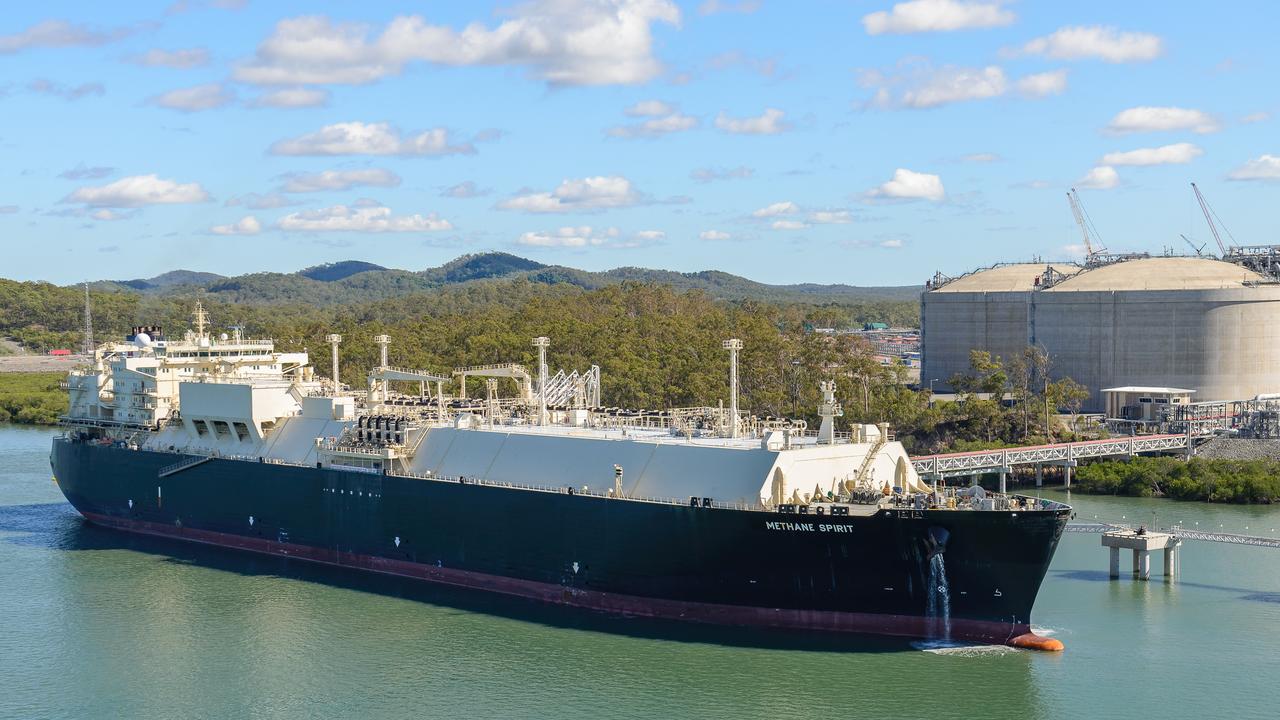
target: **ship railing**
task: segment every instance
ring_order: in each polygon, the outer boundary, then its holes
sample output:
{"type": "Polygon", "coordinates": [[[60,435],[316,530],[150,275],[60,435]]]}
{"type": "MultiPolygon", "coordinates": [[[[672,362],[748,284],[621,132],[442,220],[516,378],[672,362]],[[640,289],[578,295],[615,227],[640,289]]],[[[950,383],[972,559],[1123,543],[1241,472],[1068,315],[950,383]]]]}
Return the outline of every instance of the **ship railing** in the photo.
{"type": "MultiPolygon", "coordinates": [[[[601,498],[680,506],[688,506],[691,501],[687,498],[683,499],[668,497],[625,494],[616,497],[611,492],[587,487],[555,486],[512,482],[465,476],[450,477],[429,473],[418,473],[410,471],[388,471],[386,475],[460,484],[465,484],[559,494],[570,494],[601,498]]],[[[748,510],[766,510],[760,503],[730,502],[712,500],[709,506],[701,503],[703,498],[699,498],[699,507],[721,509],[748,510]]]]}

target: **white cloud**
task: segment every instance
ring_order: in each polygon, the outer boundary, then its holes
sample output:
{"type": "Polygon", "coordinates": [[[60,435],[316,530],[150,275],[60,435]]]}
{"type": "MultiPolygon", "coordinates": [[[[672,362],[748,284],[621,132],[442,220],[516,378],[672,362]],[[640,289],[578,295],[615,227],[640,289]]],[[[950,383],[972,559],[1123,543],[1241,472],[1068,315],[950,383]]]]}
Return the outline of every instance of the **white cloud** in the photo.
{"type": "Polygon", "coordinates": [[[291,213],[280,219],[277,224],[280,229],[290,231],[391,232],[423,232],[449,230],[453,227],[449,222],[432,213],[425,216],[418,214],[403,216],[394,216],[390,208],[381,206],[353,207],[336,205],[328,208],[291,213]]]}
{"type": "Polygon", "coordinates": [[[121,39],[131,34],[132,30],[127,28],[121,28],[106,32],[93,31],[82,25],[76,25],[63,20],[47,20],[36,24],[19,33],[7,35],[0,35],[0,54],[10,54],[29,49],[82,46],[87,47],[98,46],[121,39]]]}
{"type": "Polygon", "coordinates": [[[370,155],[426,156],[456,154],[469,154],[476,151],[470,143],[450,144],[448,131],[442,128],[431,129],[415,135],[402,135],[400,130],[386,123],[365,123],[356,121],[328,125],[315,132],[295,138],[278,141],[271,146],[270,153],[278,155],[370,155]]]}
{"type": "Polygon", "coordinates": [[[1141,132],[1190,130],[1199,134],[1213,133],[1221,129],[1221,124],[1216,118],[1200,110],[1172,107],[1139,106],[1123,110],[1111,120],[1106,129],[1111,133],[1122,134],[1141,132]]]}
{"type": "Polygon", "coordinates": [[[1099,161],[1099,165],[1110,166],[1145,166],[1171,164],[1185,164],[1203,154],[1203,150],[1194,144],[1188,143],[1177,143],[1154,148],[1142,148],[1129,151],[1108,153],[1099,161]]]}
{"type": "Polygon", "coordinates": [[[1019,92],[1025,96],[1032,97],[1042,97],[1060,94],[1065,91],[1067,84],[1067,69],[1027,75],[1017,80],[1016,86],[1019,92]]]}
{"type": "Polygon", "coordinates": [[[1228,174],[1227,179],[1235,181],[1280,181],[1280,156],[1265,154],[1248,161],[1228,174]]]}
{"type": "Polygon", "coordinates": [[[479,188],[475,182],[468,180],[443,189],[440,194],[443,197],[447,197],[457,199],[466,199],[478,197],[489,194],[490,190],[479,188]]]}
{"type": "Polygon", "coordinates": [[[698,235],[700,239],[706,241],[721,241],[731,239],[731,235],[729,233],[717,230],[707,230],[702,232],[698,235]]]}
{"type": "Polygon", "coordinates": [[[619,176],[598,176],[579,179],[566,179],[552,192],[529,192],[502,201],[496,206],[500,209],[537,213],[548,213],[596,210],[631,206],[639,203],[644,199],[627,178],[619,176]]]}
{"type": "Polygon", "coordinates": [[[171,180],[160,178],[154,174],[126,177],[102,186],[82,187],[71,193],[63,202],[82,203],[90,207],[133,208],[159,204],[176,204],[204,202],[209,199],[208,193],[197,183],[181,184],[171,180]]]}
{"type": "Polygon", "coordinates": [[[390,170],[373,168],[353,170],[329,170],[316,173],[297,173],[284,176],[286,181],[279,190],[288,193],[299,193],[333,191],[344,191],[356,186],[395,187],[401,185],[401,178],[390,170]]]}
{"type": "Polygon", "coordinates": [[[942,201],[945,197],[945,190],[939,175],[920,173],[898,167],[895,171],[893,178],[867,193],[874,198],[913,200],[924,199],[936,202],[942,201]]]}
{"type": "Polygon", "coordinates": [[[13,205],[4,205],[0,207],[0,214],[13,214],[19,211],[19,206],[13,205]]]}
{"type": "Polygon", "coordinates": [[[235,92],[220,83],[209,83],[170,91],[151,98],[150,103],[158,106],[183,112],[196,112],[214,109],[228,105],[235,100],[235,92]]]}
{"type": "Polygon", "coordinates": [[[1120,179],[1118,174],[1113,167],[1102,165],[1092,169],[1083,177],[1077,181],[1076,186],[1081,188],[1094,189],[1111,189],[1117,187],[1120,183],[1120,179]]]}
{"type": "Polygon", "coordinates": [[[318,107],[327,106],[330,96],[329,90],[304,88],[285,88],[263,94],[252,101],[251,106],[258,108],[266,107],[286,109],[318,107]]]}
{"type": "Polygon", "coordinates": [[[102,208],[89,213],[89,217],[96,220],[103,221],[115,221],[127,219],[133,216],[133,212],[123,212],[107,208],[102,208]]]}
{"type": "MultiPolygon", "coordinates": [[[[104,95],[105,89],[101,83],[84,83],[74,86],[63,85],[46,79],[37,79],[27,84],[26,89],[32,92],[60,97],[69,101],[74,101],[92,95],[104,95]]],[[[4,90],[0,90],[1,95],[4,90]]]]}
{"type": "Polygon", "coordinates": [[[525,232],[515,241],[521,245],[540,247],[580,248],[594,246],[600,246],[614,243],[620,234],[617,228],[610,228],[598,231],[589,226],[562,227],[555,231],[549,232],[525,232]]]}
{"type": "Polygon", "coordinates": [[[253,192],[240,196],[233,196],[223,204],[229,207],[242,205],[251,209],[275,209],[299,204],[299,203],[277,192],[273,192],[262,195],[253,192]]]}
{"type": "Polygon", "coordinates": [[[1023,46],[1022,52],[1063,60],[1098,59],[1113,63],[1153,60],[1163,54],[1163,41],[1157,35],[1135,32],[1121,32],[1113,27],[1097,26],[1062,27],[1050,35],[1035,39],[1023,46]]]}
{"type": "Polygon", "coordinates": [[[614,137],[629,138],[651,138],[696,128],[699,124],[699,120],[695,117],[682,114],[677,111],[660,117],[652,117],[636,124],[615,126],[608,129],[607,134],[614,137]]]}
{"type": "Polygon", "coordinates": [[[153,49],[141,55],[134,56],[128,59],[138,65],[153,67],[166,67],[176,69],[187,69],[207,65],[210,58],[209,52],[206,48],[198,47],[196,48],[171,50],[153,49]]]}
{"type": "Polygon", "coordinates": [[[1241,123],[1250,124],[1264,122],[1271,118],[1271,113],[1264,111],[1260,111],[1246,115],[1241,118],[1241,123]]]}
{"type": "Polygon", "coordinates": [[[898,249],[904,247],[905,244],[903,239],[897,238],[891,238],[883,240],[878,243],[879,247],[890,249],[898,249]]]}
{"type": "Polygon", "coordinates": [[[846,224],[851,223],[853,219],[851,213],[847,210],[837,210],[833,211],[813,211],[808,217],[809,222],[816,224],[846,224]]]}
{"type": "Polygon", "coordinates": [[[798,212],[799,208],[794,202],[787,201],[772,204],[756,210],[752,212],[752,216],[758,218],[773,217],[781,215],[794,214],[798,212]]]}
{"type": "Polygon", "coordinates": [[[675,106],[658,100],[649,100],[639,102],[627,108],[624,112],[626,115],[634,117],[653,117],[669,115],[676,112],[675,106]]]}
{"type": "Polygon", "coordinates": [[[406,64],[417,61],[453,66],[515,66],[525,68],[530,76],[553,85],[641,84],[657,76],[663,68],[652,52],[654,23],[680,24],[680,10],[670,0],[532,0],[507,10],[505,20],[493,28],[475,22],[460,31],[441,25],[431,25],[420,15],[397,17],[371,39],[369,26],[356,23],[336,23],[320,15],[280,20],[271,36],[260,44],[253,59],[235,68],[235,79],[254,84],[365,84],[400,73],[406,64]]]}
{"type": "Polygon", "coordinates": [[[772,230],[795,230],[807,228],[808,224],[802,221],[794,220],[787,220],[786,219],[773,221],[770,226],[772,230]]]}
{"type": "Polygon", "coordinates": [[[768,107],[760,117],[732,118],[721,112],[715,120],[715,127],[725,132],[736,134],[777,134],[789,129],[789,125],[783,121],[785,114],[782,110],[768,107]]]}
{"type": "Polygon", "coordinates": [[[935,67],[926,60],[913,58],[900,63],[894,71],[864,70],[859,73],[859,85],[877,90],[869,105],[884,109],[905,107],[919,109],[935,107],[956,102],[985,99],[1003,95],[1007,89],[1007,81],[1004,71],[999,67],[971,68],[952,66],[935,67]]]}
{"type": "Polygon", "coordinates": [[[984,164],[998,162],[1003,159],[998,153],[990,152],[984,152],[980,153],[972,153],[960,157],[960,160],[963,162],[984,164]]]}
{"type": "Polygon", "coordinates": [[[261,223],[253,216],[246,216],[233,224],[217,225],[210,228],[211,233],[219,235],[253,235],[258,234],[261,230],[261,223]]]}
{"type": "Polygon", "coordinates": [[[752,177],[754,171],[751,167],[739,166],[732,168],[698,168],[691,172],[690,178],[698,182],[705,183],[719,180],[740,179],[746,179],[752,177]]]}
{"type": "Polygon", "coordinates": [[[666,238],[666,232],[658,230],[644,230],[638,232],[635,234],[638,239],[646,241],[658,241],[666,238]]]}
{"type": "Polygon", "coordinates": [[[750,14],[756,12],[761,6],[760,0],[705,0],[698,8],[698,13],[705,16],[714,14],[733,13],[750,14]]]}
{"type": "Polygon", "coordinates": [[[88,179],[99,179],[107,177],[115,172],[115,168],[104,166],[87,167],[83,163],[79,163],[76,167],[65,171],[58,175],[59,178],[75,180],[88,179]]]}
{"type": "Polygon", "coordinates": [[[912,0],[895,4],[891,11],[877,11],[862,17],[862,23],[867,33],[873,35],[889,33],[902,34],[1000,27],[1012,24],[1016,18],[1014,13],[1002,7],[1000,2],[967,2],[960,0],[912,0]]]}

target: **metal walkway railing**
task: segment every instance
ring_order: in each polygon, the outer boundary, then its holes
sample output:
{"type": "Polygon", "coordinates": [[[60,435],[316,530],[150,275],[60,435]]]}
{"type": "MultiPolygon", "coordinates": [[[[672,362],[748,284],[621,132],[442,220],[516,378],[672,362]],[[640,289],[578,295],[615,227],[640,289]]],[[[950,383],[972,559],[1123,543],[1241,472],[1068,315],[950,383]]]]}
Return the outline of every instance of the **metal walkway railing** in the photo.
{"type": "Polygon", "coordinates": [[[986,470],[993,471],[1017,465],[1048,464],[1061,464],[1078,459],[1117,456],[1129,456],[1144,453],[1186,450],[1188,438],[1185,434],[1141,436],[971,452],[915,457],[912,462],[917,472],[923,474],[980,472],[986,470]]]}
{"type": "Polygon", "coordinates": [[[162,468],[158,472],[158,477],[163,478],[208,462],[215,458],[206,456],[202,457],[189,458],[162,468]]]}
{"type": "MultiPolygon", "coordinates": [[[[1280,548],[1280,538],[1245,535],[1230,533],[1193,530],[1180,526],[1148,528],[1154,532],[1166,533],[1184,539],[1252,546],[1280,548]]],[[[1118,530],[1132,529],[1130,525],[1103,523],[1083,523],[1071,522],[1065,527],[1066,532],[1089,533],[1102,533],[1118,530]]]]}

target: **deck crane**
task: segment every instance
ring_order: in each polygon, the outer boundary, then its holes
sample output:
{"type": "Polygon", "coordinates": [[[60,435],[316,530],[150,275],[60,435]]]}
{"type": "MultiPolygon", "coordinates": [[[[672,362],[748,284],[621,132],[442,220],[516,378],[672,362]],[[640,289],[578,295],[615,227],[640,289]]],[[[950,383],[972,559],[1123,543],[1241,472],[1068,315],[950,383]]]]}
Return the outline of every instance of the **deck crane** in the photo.
{"type": "Polygon", "coordinates": [[[1216,224],[1213,219],[1214,214],[1203,195],[1196,184],[1193,181],[1191,184],[1197,200],[1222,256],[1227,256],[1227,248],[1224,244],[1216,224]]]}
{"type": "Polygon", "coordinates": [[[1202,256],[1205,244],[1203,242],[1200,246],[1196,246],[1185,234],[1180,234],[1180,236],[1188,246],[1190,246],[1197,256],[1202,256]]]}
{"type": "Polygon", "coordinates": [[[1096,254],[1105,252],[1106,248],[1102,244],[1100,239],[1096,235],[1096,229],[1091,232],[1091,225],[1080,201],[1076,189],[1072,188],[1067,195],[1074,217],[1081,230],[1086,252],[1086,262],[1092,259],[1096,254]],[[1097,240],[1098,249],[1094,249],[1094,240],[1097,240]]]}

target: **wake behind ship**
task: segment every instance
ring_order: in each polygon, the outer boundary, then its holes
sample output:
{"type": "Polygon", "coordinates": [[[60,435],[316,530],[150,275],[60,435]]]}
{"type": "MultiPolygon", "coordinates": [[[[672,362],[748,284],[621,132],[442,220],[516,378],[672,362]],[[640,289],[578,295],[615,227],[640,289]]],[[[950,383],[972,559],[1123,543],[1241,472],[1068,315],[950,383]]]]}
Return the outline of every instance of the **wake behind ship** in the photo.
{"type": "MultiPolygon", "coordinates": [[[[944,638],[1060,650],[1061,643],[1032,634],[1029,614],[1071,509],[1056,502],[925,483],[885,425],[857,425],[837,433],[834,383],[824,382],[817,433],[800,421],[749,416],[737,411],[737,340],[724,342],[731,358],[730,406],[648,411],[601,407],[599,367],[550,375],[545,360],[547,338],[535,338],[540,364],[535,372],[515,363],[457,368],[448,376],[388,365],[386,335],[375,338],[383,353],[365,388],[355,392],[315,374],[306,353],[277,352],[272,342],[208,333],[205,313],[197,306],[195,329],[171,341],[156,327],[136,328],[126,340],[97,348],[92,367],[69,374],[67,432],[52,443],[51,463],[60,489],[86,520],[103,526],[509,594],[619,614],[735,625],[944,638]],[[485,378],[484,397],[467,398],[467,378],[485,378]]],[[[337,377],[340,336],[332,335],[332,379],[337,377]]]]}

